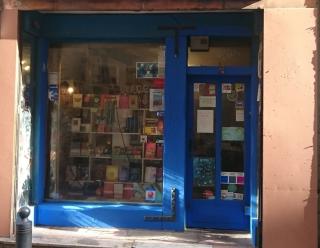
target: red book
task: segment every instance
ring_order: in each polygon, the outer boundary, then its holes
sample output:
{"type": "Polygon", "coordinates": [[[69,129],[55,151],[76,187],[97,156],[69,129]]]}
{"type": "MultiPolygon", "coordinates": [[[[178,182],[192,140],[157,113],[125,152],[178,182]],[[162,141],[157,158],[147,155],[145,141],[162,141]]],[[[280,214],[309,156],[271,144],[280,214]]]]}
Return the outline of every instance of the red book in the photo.
{"type": "Polygon", "coordinates": [[[127,95],[120,95],[119,100],[119,108],[121,109],[125,109],[129,108],[129,96],[127,95]]]}
{"type": "Polygon", "coordinates": [[[114,198],[114,183],[106,182],[104,184],[104,188],[103,192],[104,197],[108,198],[112,198],[110,199],[114,198]]]}
{"type": "Polygon", "coordinates": [[[129,200],[133,197],[133,184],[131,183],[126,183],[124,184],[123,193],[123,198],[129,200]]]}
{"type": "Polygon", "coordinates": [[[156,148],[156,158],[162,158],[163,156],[163,144],[161,143],[157,143],[156,148]]]}
{"type": "Polygon", "coordinates": [[[145,146],[145,157],[148,158],[155,158],[156,152],[156,143],[151,142],[147,142],[145,146]]]}

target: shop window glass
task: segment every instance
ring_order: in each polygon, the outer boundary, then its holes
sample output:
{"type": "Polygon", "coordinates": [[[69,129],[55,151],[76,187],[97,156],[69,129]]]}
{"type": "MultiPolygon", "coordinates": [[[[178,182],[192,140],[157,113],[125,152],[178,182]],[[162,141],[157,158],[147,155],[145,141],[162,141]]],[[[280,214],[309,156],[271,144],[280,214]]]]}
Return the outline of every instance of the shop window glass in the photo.
{"type": "Polygon", "coordinates": [[[69,200],[119,202],[161,204],[163,187],[164,115],[164,63],[165,47],[159,43],[93,43],[89,44],[56,44],[51,46],[49,50],[48,73],[49,92],[48,97],[49,107],[48,120],[49,150],[46,198],[53,200],[69,200]]]}
{"type": "Polygon", "coordinates": [[[225,83],[221,85],[223,86],[222,100],[222,132],[221,155],[221,199],[226,200],[243,200],[245,192],[244,191],[245,178],[244,169],[244,154],[245,144],[244,140],[245,134],[244,132],[245,128],[245,85],[242,83],[231,84],[225,83]]]}
{"type": "Polygon", "coordinates": [[[192,172],[193,176],[192,193],[193,199],[205,199],[209,200],[215,198],[215,165],[216,161],[215,156],[215,130],[214,119],[216,103],[216,85],[213,83],[194,83],[193,90],[194,101],[193,106],[193,126],[192,157],[192,172]]]}
{"type": "Polygon", "coordinates": [[[251,63],[251,43],[249,39],[243,38],[221,38],[209,37],[203,36],[205,37],[190,37],[189,41],[188,54],[188,66],[249,66],[251,63]]]}

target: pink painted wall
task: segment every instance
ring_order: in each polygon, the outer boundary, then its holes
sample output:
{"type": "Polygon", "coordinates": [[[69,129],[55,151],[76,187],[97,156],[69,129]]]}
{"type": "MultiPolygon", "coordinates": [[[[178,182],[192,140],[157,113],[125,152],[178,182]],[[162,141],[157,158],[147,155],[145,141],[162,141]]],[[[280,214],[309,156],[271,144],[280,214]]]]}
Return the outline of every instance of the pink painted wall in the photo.
{"type": "Polygon", "coordinates": [[[263,248],[281,248],[286,247],[295,248],[317,248],[317,193],[316,120],[316,36],[315,26],[316,22],[315,9],[299,8],[286,9],[265,9],[264,16],[264,79],[263,142],[263,248]]]}
{"type": "Polygon", "coordinates": [[[1,139],[0,160],[0,194],[1,198],[0,203],[0,236],[10,236],[11,220],[11,213],[13,185],[14,155],[15,149],[14,151],[15,115],[15,96],[16,74],[16,65],[18,57],[17,34],[17,11],[10,11],[10,14],[7,12],[1,16],[1,21],[2,27],[7,26],[1,30],[0,49],[0,58],[1,62],[0,69],[0,78],[1,92],[6,92],[0,96],[0,135],[1,139]]]}

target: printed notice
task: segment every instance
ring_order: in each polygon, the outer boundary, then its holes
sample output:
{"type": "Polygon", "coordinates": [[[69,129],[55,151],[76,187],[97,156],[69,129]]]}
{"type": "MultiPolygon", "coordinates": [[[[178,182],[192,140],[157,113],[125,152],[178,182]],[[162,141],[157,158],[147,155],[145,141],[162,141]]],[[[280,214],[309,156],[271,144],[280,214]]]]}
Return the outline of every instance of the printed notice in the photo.
{"type": "Polygon", "coordinates": [[[197,133],[214,133],[214,110],[197,110],[197,133]]]}
{"type": "Polygon", "coordinates": [[[194,83],[194,92],[199,92],[200,88],[200,83],[194,83]]]}
{"type": "Polygon", "coordinates": [[[216,97],[214,96],[200,96],[199,99],[199,107],[202,108],[212,108],[216,107],[216,97]]]}
{"type": "Polygon", "coordinates": [[[232,93],[232,84],[228,83],[223,83],[222,86],[222,93],[228,93],[228,94],[232,93]]]}
{"type": "Polygon", "coordinates": [[[51,85],[58,85],[59,75],[59,73],[57,72],[48,72],[48,84],[51,85]]]}
{"type": "Polygon", "coordinates": [[[244,109],[236,109],[236,121],[239,122],[243,122],[244,120],[244,109]]]}

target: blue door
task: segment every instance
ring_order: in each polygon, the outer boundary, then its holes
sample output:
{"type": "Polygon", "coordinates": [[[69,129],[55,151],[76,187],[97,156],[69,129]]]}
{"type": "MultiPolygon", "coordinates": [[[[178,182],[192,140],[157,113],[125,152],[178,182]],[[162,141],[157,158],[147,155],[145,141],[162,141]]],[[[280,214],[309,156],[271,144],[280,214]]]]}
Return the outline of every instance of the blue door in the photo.
{"type": "Polygon", "coordinates": [[[247,215],[250,197],[249,152],[249,145],[250,133],[248,129],[250,107],[249,102],[249,87],[250,77],[240,76],[201,76],[189,76],[188,80],[189,88],[188,134],[189,140],[189,148],[187,170],[186,202],[187,214],[187,227],[194,228],[208,228],[242,230],[249,230],[250,217],[247,215]]]}

